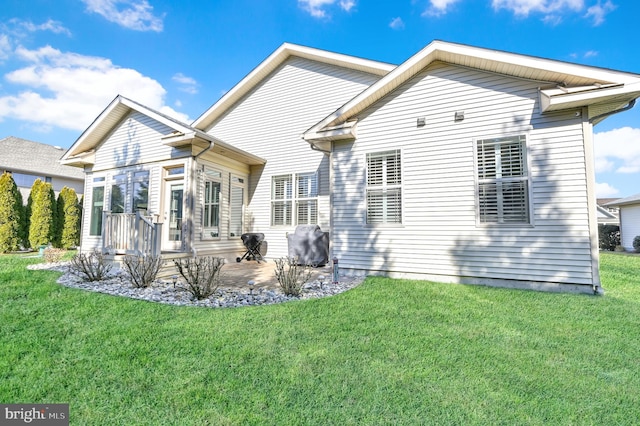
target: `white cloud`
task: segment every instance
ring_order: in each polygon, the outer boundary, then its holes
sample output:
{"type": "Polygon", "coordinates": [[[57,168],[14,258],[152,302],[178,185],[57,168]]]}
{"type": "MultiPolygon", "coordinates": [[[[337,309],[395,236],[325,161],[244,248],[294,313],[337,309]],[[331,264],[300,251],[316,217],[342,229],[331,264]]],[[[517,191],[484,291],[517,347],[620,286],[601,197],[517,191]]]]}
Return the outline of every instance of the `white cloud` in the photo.
{"type": "Polygon", "coordinates": [[[545,14],[552,14],[567,9],[575,11],[581,11],[584,7],[584,0],[492,0],[492,6],[495,10],[504,9],[511,10],[515,15],[527,17],[531,12],[537,12],[545,14]]]}
{"type": "Polygon", "coordinates": [[[460,0],[430,0],[430,5],[424,13],[423,11],[423,16],[427,15],[432,16],[440,16],[446,14],[448,10],[449,6],[450,6],[458,2],[460,0]]]}
{"type": "Polygon", "coordinates": [[[149,4],[147,0],[82,0],[85,4],[89,12],[96,13],[102,16],[109,21],[117,24],[129,29],[140,31],[152,31],[161,32],[163,29],[163,17],[158,17],[153,14],[153,7],[149,4]]]}
{"type": "Polygon", "coordinates": [[[389,27],[395,30],[400,30],[405,28],[405,25],[403,21],[400,17],[396,17],[390,22],[389,27]]]}
{"type": "Polygon", "coordinates": [[[65,27],[60,22],[49,19],[45,23],[41,24],[35,24],[30,21],[22,21],[13,19],[12,23],[16,24],[22,27],[26,30],[30,32],[43,31],[50,31],[56,34],[63,34],[71,37],[71,31],[65,27]]]}
{"type": "Polygon", "coordinates": [[[617,195],[619,192],[619,190],[613,187],[607,183],[596,183],[595,191],[596,193],[596,198],[608,198],[617,195]]]}
{"type": "Polygon", "coordinates": [[[623,127],[609,131],[602,132],[594,134],[594,148],[596,172],[602,172],[613,171],[617,173],[640,173],[640,128],[623,127]]]}
{"type": "MultiPolygon", "coordinates": [[[[330,17],[329,13],[327,12],[327,8],[335,4],[336,4],[337,0],[298,0],[298,4],[302,9],[306,11],[312,16],[318,18],[326,18],[330,17]]],[[[356,4],[355,0],[338,0],[338,6],[344,11],[349,12],[356,4]]]]}
{"type": "Polygon", "coordinates": [[[618,7],[608,0],[603,4],[599,0],[596,5],[589,7],[585,16],[587,18],[593,18],[593,26],[600,26],[604,21],[604,16],[611,12],[618,7]]]}
{"type": "Polygon", "coordinates": [[[198,84],[196,80],[181,73],[176,73],[172,78],[172,80],[180,84],[181,86],[178,90],[191,94],[198,94],[198,84]]]}
{"type": "Polygon", "coordinates": [[[166,90],[155,80],[141,74],[137,70],[117,67],[109,59],[62,52],[49,46],[35,50],[29,50],[21,47],[15,50],[18,57],[28,62],[27,66],[13,71],[5,75],[5,79],[12,84],[25,87],[21,92],[0,97],[0,119],[9,118],[26,121],[40,127],[47,126],[77,130],[84,130],[117,94],[129,97],[147,106],[188,123],[189,118],[164,104],[166,90]]]}
{"type": "Polygon", "coordinates": [[[0,34],[0,60],[2,60],[7,59],[10,55],[12,51],[12,48],[11,43],[8,36],[3,34],[0,34]]]}
{"type": "Polygon", "coordinates": [[[342,9],[347,12],[349,12],[355,5],[356,4],[354,0],[341,0],[339,4],[341,9],[342,9]]]}
{"type": "Polygon", "coordinates": [[[597,56],[599,52],[591,50],[586,52],[585,51],[584,58],[588,58],[597,56]]]}

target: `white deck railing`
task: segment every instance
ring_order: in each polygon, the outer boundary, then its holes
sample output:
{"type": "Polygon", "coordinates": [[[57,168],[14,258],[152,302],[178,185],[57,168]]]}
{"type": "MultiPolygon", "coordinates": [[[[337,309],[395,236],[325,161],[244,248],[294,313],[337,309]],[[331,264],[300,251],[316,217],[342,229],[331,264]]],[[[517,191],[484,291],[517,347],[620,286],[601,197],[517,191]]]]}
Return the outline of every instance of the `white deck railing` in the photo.
{"type": "Polygon", "coordinates": [[[160,244],[161,228],[162,224],[152,222],[152,217],[140,215],[140,212],[132,213],[118,213],[104,212],[103,225],[104,223],[103,242],[103,248],[105,252],[117,254],[152,255],[156,256],[160,255],[160,244]]]}

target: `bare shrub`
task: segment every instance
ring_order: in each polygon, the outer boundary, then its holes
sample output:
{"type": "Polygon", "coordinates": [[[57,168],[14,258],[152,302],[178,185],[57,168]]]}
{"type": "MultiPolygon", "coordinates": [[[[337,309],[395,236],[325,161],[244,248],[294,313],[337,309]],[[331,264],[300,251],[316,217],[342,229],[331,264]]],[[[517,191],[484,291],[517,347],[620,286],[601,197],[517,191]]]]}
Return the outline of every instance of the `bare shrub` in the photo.
{"type": "Polygon", "coordinates": [[[73,274],[78,276],[88,281],[100,281],[106,278],[113,266],[105,260],[105,256],[99,251],[95,250],[89,254],[80,253],[76,255],[71,259],[71,263],[68,270],[73,274]]]}
{"type": "Polygon", "coordinates": [[[134,287],[137,288],[145,288],[150,286],[155,279],[162,265],[162,258],[159,256],[134,256],[128,255],[123,258],[123,264],[125,273],[134,287]]]}
{"type": "Polygon", "coordinates": [[[49,247],[48,247],[44,249],[43,254],[44,261],[47,263],[54,263],[60,261],[60,260],[65,253],[66,252],[64,249],[49,247]]]}
{"type": "Polygon", "coordinates": [[[186,283],[186,287],[181,287],[187,291],[196,299],[203,299],[212,295],[218,288],[220,284],[220,271],[225,262],[223,258],[208,256],[210,257],[203,257],[183,259],[174,259],[174,263],[179,273],[184,279],[186,283]]]}
{"type": "Polygon", "coordinates": [[[291,296],[299,296],[305,283],[308,281],[311,275],[311,270],[309,265],[298,265],[297,258],[281,258],[275,260],[275,274],[279,284],[285,294],[291,296]]]}

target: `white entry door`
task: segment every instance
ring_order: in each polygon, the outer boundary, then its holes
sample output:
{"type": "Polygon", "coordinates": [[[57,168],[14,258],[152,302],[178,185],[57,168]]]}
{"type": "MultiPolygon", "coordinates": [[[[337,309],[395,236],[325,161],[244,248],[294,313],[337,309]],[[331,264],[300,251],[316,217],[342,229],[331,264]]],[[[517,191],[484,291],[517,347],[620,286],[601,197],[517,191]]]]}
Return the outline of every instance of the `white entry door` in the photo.
{"type": "Polygon", "coordinates": [[[163,232],[163,250],[181,250],[184,237],[183,232],[184,192],[184,184],[180,181],[167,181],[165,184],[165,202],[163,232]]]}

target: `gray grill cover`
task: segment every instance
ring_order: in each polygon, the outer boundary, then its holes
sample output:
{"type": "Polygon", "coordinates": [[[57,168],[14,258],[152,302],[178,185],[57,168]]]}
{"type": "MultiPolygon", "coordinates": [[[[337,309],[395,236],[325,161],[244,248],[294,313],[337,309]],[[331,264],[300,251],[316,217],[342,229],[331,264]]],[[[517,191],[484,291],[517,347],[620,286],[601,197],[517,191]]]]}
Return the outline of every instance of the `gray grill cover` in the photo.
{"type": "Polygon", "coordinates": [[[329,253],[329,233],[322,231],[318,225],[298,225],[294,233],[287,234],[288,244],[288,254],[290,258],[298,257],[298,264],[318,266],[324,265],[328,263],[329,253]]]}

